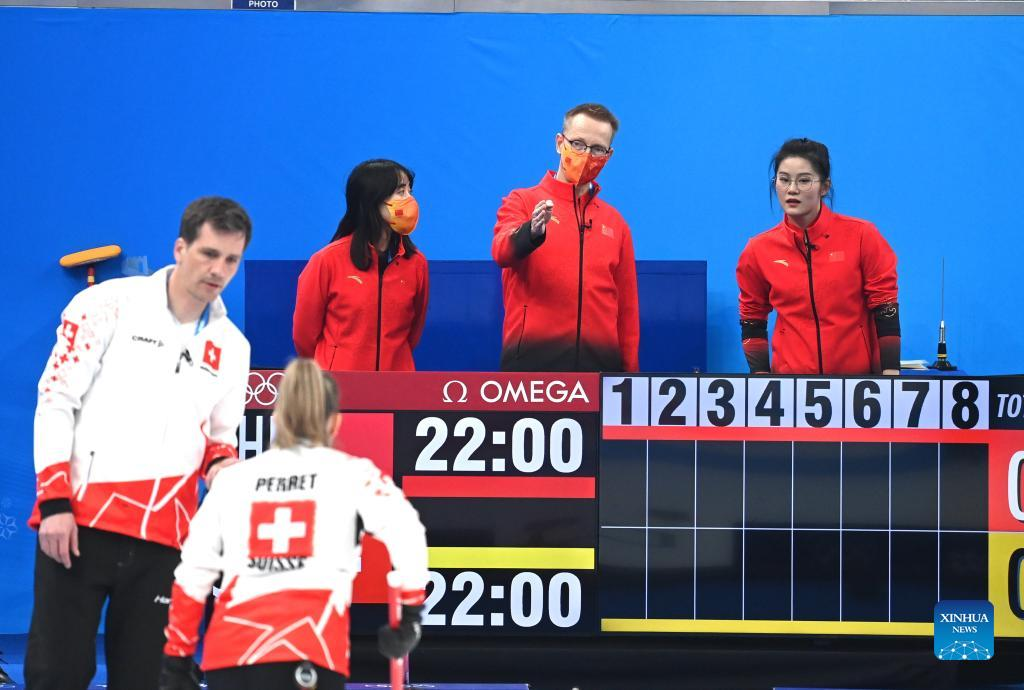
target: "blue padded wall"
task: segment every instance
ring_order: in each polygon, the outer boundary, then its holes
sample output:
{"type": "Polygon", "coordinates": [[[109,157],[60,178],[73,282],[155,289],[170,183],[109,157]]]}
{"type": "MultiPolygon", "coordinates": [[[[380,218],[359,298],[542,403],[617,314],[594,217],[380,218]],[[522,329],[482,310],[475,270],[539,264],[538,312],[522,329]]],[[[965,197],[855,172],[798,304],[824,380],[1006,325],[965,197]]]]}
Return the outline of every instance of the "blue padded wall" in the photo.
{"type": "MultiPolygon", "coordinates": [[[[493,371],[499,368],[503,310],[499,267],[493,261],[431,261],[430,266],[431,293],[424,333],[414,354],[418,370],[453,371],[493,371]]],[[[649,371],[681,371],[706,370],[706,263],[694,261],[640,261],[637,267],[641,317],[641,367],[649,371]]],[[[254,368],[283,368],[295,354],[290,328],[295,299],[296,281],[306,261],[247,260],[245,314],[254,368]]]]}

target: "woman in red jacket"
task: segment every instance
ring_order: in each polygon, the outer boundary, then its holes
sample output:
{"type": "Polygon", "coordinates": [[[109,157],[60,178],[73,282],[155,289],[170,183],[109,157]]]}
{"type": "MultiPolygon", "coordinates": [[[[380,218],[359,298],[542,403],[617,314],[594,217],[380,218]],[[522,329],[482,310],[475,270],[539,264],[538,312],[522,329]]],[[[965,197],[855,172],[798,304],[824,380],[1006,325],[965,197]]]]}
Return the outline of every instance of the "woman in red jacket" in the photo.
{"type": "Polygon", "coordinates": [[[867,221],[836,214],[822,200],[831,193],[830,164],[827,146],[807,138],[787,140],[773,158],[773,186],[785,214],[781,223],[749,240],[735,270],[740,291],[739,306],[743,348],[751,373],[838,374],[899,373],[900,331],[897,292],[896,255],[874,225],[867,221]],[[767,318],[773,308],[777,313],[769,357],[767,318]]]}
{"type": "Polygon", "coordinates": [[[414,371],[413,351],[422,333],[428,300],[429,284],[427,261],[408,237],[417,224],[419,210],[411,193],[414,176],[405,166],[390,160],[369,160],[358,165],[350,174],[346,188],[346,211],[330,244],[313,255],[299,278],[293,320],[293,339],[298,356],[313,358],[324,370],[361,370],[414,371]]]}

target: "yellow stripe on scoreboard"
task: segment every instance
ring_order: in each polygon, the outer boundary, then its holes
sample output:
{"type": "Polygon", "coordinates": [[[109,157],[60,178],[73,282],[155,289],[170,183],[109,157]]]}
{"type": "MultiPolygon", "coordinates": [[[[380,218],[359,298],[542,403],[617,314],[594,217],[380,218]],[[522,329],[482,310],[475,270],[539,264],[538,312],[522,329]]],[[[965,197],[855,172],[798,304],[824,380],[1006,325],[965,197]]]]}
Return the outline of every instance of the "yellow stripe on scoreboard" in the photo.
{"type": "Polygon", "coordinates": [[[791,634],[861,635],[933,636],[933,623],[832,621],[717,620],[670,619],[601,619],[601,632],[672,633],[766,633],[791,634]]]}
{"type": "Polygon", "coordinates": [[[458,569],[585,570],[593,570],[595,566],[595,548],[538,548],[488,547],[429,547],[429,567],[433,569],[445,568],[458,569]]]}

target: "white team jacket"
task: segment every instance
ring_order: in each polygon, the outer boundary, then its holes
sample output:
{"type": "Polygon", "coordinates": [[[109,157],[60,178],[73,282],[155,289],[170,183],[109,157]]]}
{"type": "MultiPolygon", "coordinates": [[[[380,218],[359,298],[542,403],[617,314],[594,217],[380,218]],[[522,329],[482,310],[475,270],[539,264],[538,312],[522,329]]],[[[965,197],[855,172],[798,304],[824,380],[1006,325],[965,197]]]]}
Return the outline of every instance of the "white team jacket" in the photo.
{"type": "Polygon", "coordinates": [[[292,449],[272,449],[252,459],[224,469],[196,515],[182,551],[182,561],[175,572],[164,653],[174,656],[193,655],[207,597],[221,572],[225,588],[218,599],[204,643],[203,669],[211,669],[304,659],[348,676],[349,658],[347,611],[351,600],[352,581],[359,569],[358,522],[387,546],[394,569],[388,579],[400,588],[403,604],[422,604],[428,577],[425,533],[417,513],[398,487],[371,462],[330,448],[304,446],[292,449]]]}
{"type": "Polygon", "coordinates": [[[236,430],[243,417],[250,348],[247,340],[228,318],[220,298],[210,305],[208,322],[197,334],[178,325],[167,305],[167,282],[173,265],[148,276],[109,280],[78,293],[63,311],[57,341],[38,386],[34,449],[38,499],[29,524],[37,527],[41,517],[68,506],[62,501],[41,505],[54,499],[68,499],[78,524],[124,534],[180,548],[197,505],[197,479],[212,458],[236,455],[236,430]]]}

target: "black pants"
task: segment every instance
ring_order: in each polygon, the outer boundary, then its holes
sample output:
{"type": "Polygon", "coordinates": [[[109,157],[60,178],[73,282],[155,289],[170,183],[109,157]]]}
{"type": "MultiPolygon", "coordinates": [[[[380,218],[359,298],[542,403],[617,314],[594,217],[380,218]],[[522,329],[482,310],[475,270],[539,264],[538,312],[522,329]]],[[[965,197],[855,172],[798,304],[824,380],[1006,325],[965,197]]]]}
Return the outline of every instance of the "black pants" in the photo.
{"type": "MultiPolygon", "coordinates": [[[[213,670],[206,673],[209,690],[296,690],[295,671],[298,664],[294,662],[279,662],[213,670]]],[[[316,690],[345,690],[345,676],[315,665],[317,676],[316,690]]]]}
{"type": "Polygon", "coordinates": [[[109,600],[104,631],[109,690],[137,690],[157,687],[174,568],[180,560],[180,552],[173,548],[114,533],[78,526],[80,557],[73,557],[70,571],[44,554],[37,544],[34,580],[34,604],[24,666],[26,690],[85,690],[96,671],[96,635],[103,605],[109,600]]]}

